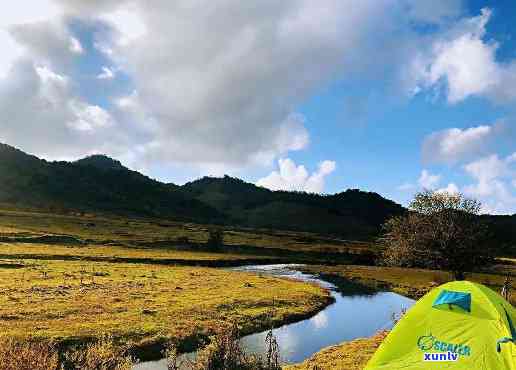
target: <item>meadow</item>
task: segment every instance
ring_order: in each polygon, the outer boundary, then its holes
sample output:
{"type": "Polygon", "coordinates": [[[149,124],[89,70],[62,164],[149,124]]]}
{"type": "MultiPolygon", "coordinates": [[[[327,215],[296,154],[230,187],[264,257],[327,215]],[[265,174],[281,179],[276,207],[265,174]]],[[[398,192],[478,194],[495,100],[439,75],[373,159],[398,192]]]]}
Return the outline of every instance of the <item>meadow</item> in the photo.
{"type": "MultiPolygon", "coordinates": [[[[136,218],[125,218],[87,213],[55,214],[44,212],[35,212],[0,208],[0,237],[34,237],[45,235],[71,236],[67,243],[73,243],[73,238],[78,243],[84,242],[90,244],[154,247],[194,247],[207,241],[209,229],[213,226],[192,223],[176,222],[168,220],[136,218]]],[[[259,250],[261,254],[273,254],[279,250],[295,252],[350,253],[358,253],[366,251],[371,247],[370,243],[322,236],[318,234],[303,232],[277,231],[266,229],[252,229],[230,226],[221,226],[224,231],[224,242],[227,247],[241,248],[238,252],[246,252],[246,246],[250,251],[259,250]]]]}
{"type": "MultiPolygon", "coordinates": [[[[222,331],[229,325],[237,325],[242,335],[308,317],[324,308],[332,299],[327,291],[317,286],[290,280],[239,272],[221,268],[245,264],[311,262],[299,268],[338,285],[341,279],[356,281],[375,289],[389,290],[417,299],[433,287],[452,279],[447,272],[353,264],[335,264],[341,255],[343,260],[355,255],[367,255],[374,249],[374,244],[323,237],[317,234],[223,227],[224,249],[215,251],[206,248],[211,226],[152,219],[124,218],[87,213],[61,214],[2,209],[0,216],[0,340],[44,346],[51,343],[61,354],[77,345],[83,348],[79,353],[110,353],[122,358],[128,353],[141,359],[156,359],[168,345],[172,345],[180,351],[189,351],[207,343],[212,335],[222,331]],[[107,337],[109,341],[90,351],[83,346],[102,342],[107,337]]],[[[360,339],[325,349],[300,364],[288,366],[288,370],[342,368],[361,369],[381,341],[384,332],[370,338],[360,339]]],[[[485,272],[469,275],[468,279],[478,281],[499,291],[506,273],[515,272],[516,261],[502,257],[497,265],[485,272]]],[[[10,355],[20,352],[30,358],[35,350],[0,345],[10,355]]],[[[49,354],[47,361],[56,360],[49,354]]]]}
{"type": "MultiPolygon", "coordinates": [[[[237,324],[242,335],[313,315],[331,302],[330,293],[315,285],[284,279],[204,266],[227,266],[255,263],[278,262],[282,259],[247,253],[215,253],[202,249],[208,237],[208,228],[201,225],[164,223],[153,220],[123,219],[86,215],[56,215],[23,211],[3,210],[0,215],[0,330],[2,339],[14,339],[19,342],[52,343],[60,348],[91,343],[108,337],[140,359],[157,358],[166,346],[172,344],[181,351],[190,351],[208,341],[210,336],[225,326],[237,324]],[[189,248],[181,248],[182,243],[190,243],[189,248]]],[[[263,248],[258,242],[253,247],[263,248]]],[[[268,239],[272,249],[275,244],[268,239]]]]}
{"type": "Polygon", "coordinates": [[[316,312],[329,302],[328,293],[313,285],[275,278],[225,270],[179,266],[175,267],[148,264],[90,263],[70,261],[26,260],[16,262],[6,261],[0,264],[0,331],[4,336],[35,339],[49,339],[56,342],[82,342],[108,335],[126,343],[130,341],[135,348],[156,343],[175,341],[186,350],[188,346],[205,339],[225,322],[237,323],[244,332],[252,332],[272,324],[287,321],[316,312]],[[271,323],[265,321],[269,314],[271,323]]]}

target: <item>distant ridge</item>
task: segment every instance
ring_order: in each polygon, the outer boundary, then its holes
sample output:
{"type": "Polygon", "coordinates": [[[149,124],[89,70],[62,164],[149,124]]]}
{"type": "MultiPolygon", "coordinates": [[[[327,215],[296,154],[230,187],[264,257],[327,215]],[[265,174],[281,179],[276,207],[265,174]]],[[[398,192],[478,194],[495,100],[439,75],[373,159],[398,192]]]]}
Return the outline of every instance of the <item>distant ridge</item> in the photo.
{"type": "Polygon", "coordinates": [[[402,206],[377,194],[354,189],[331,195],[310,194],[301,192],[272,191],[233,177],[226,176],[221,178],[204,177],[181,186],[159,182],[123,166],[120,162],[105,155],[95,155],[73,162],[48,162],[4,144],[0,144],[0,202],[22,207],[31,207],[58,210],[74,210],[108,212],[114,214],[159,217],[198,222],[238,225],[248,227],[303,231],[332,234],[355,239],[366,239],[377,234],[382,223],[390,216],[401,214],[406,211],[402,206]]]}
{"type": "Polygon", "coordinates": [[[111,158],[105,155],[92,155],[82,159],[72,162],[78,165],[96,167],[94,168],[105,170],[127,170],[127,168],[122,165],[120,161],[111,158]]]}
{"type": "Polygon", "coordinates": [[[229,216],[232,222],[246,226],[304,231],[314,231],[319,233],[336,234],[346,237],[363,239],[378,232],[380,226],[388,217],[401,214],[406,211],[402,206],[375,193],[361,191],[356,189],[352,189],[332,195],[323,195],[301,192],[273,191],[248,183],[236,178],[226,176],[222,178],[206,177],[186,184],[182,188],[193,197],[215,208],[229,216]]]}

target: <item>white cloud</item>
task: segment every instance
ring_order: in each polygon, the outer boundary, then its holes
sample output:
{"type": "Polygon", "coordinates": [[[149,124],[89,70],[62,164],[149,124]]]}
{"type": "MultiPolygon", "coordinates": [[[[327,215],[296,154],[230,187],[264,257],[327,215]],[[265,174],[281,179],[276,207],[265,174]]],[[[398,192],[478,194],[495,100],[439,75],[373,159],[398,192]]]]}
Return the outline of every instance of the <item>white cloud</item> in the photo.
{"type": "Polygon", "coordinates": [[[74,93],[69,76],[60,74],[45,66],[36,67],[29,61],[23,61],[16,64],[11,73],[9,85],[0,85],[0,109],[3,117],[9,117],[2,124],[0,128],[0,141],[15,145],[26,151],[57,159],[74,159],[95,152],[102,152],[109,149],[111,153],[116,153],[117,146],[127,144],[124,131],[117,127],[115,120],[107,111],[98,106],[89,104],[74,93]]]}
{"type": "Polygon", "coordinates": [[[338,76],[346,76],[359,73],[368,78],[386,71],[393,73],[389,63],[398,65],[412,49],[412,42],[398,37],[400,28],[411,36],[412,21],[438,23],[460,12],[457,2],[437,1],[432,16],[414,1],[404,0],[400,2],[363,0],[350,6],[345,1],[329,0],[324,6],[309,0],[251,3],[228,0],[213,6],[191,1],[156,1],[151,4],[142,0],[92,2],[87,4],[78,0],[64,1],[60,3],[75,16],[83,14],[101,19],[114,29],[114,33],[98,33],[96,44],[116,65],[132,78],[138,93],[139,105],[147,120],[144,124],[152,125],[153,140],[141,144],[143,159],[147,161],[174,161],[213,166],[218,163],[222,166],[268,165],[278,157],[307,147],[310,138],[303,119],[296,119],[295,108],[315,91],[338,76]],[[363,62],[384,59],[384,64],[363,62]],[[385,35],[380,41],[376,35],[385,35]]]}
{"type": "Polygon", "coordinates": [[[470,163],[464,166],[465,171],[471,176],[476,179],[480,182],[488,182],[497,178],[505,176],[509,173],[509,168],[506,160],[499,159],[498,155],[493,154],[470,163]]]}
{"type": "Polygon", "coordinates": [[[447,33],[443,36],[439,36],[432,44],[431,50],[421,53],[413,60],[412,72],[416,81],[415,92],[427,89],[435,89],[446,88],[449,103],[457,103],[473,95],[490,97],[496,100],[513,100],[516,96],[513,83],[516,79],[516,64],[512,63],[499,63],[496,59],[496,52],[499,44],[494,41],[485,41],[486,25],[490,20],[492,13],[490,9],[484,8],[479,16],[461,21],[447,33]]]}
{"type": "Polygon", "coordinates": [[[85,51],[84,50],[80,42],[77,38],[73,37],[70,37],[69,42],[69,50],[73,53],[77,54],[81,54],[85,51]]]}
{"type": "Polygon", "coordinates": [[[419,184],[422,188],[432,190],[436,188],[439,184],[441,179],[441,175],[431,174],[428,170],[424,169],[422,171],[418,181],[419,184]]]}
{"type": "Polygon", "coordinates": [[[132,4],[133,5],[125,5],[114,9],[114,11],[103,14],[100,18],[111,24],[118,32],[117,39],[117,43],[122,46],[127,45],[133,41],[144,36],[147,32],[147,28],[145,22],[142,18],[142,14],[136,5],[132,4]]]}
{"type": "Polygon", "coordinates": [[[0,14],[0,45],[2,45],[2,55],[0,59],[0,78],[5,78],[14,61],[24,54],[24,49],[13,37],[10,33],[10,29],[13,25],[20,24],[24,24],[44,21],[61,15],[61,9],[49,0],[18,0],[15,4],[3,5],[0,14]]]}
{"type": "Polygon", "coordinates": [[[476,182],[465,187],[463,192],[482,201],[484,206],[484,212],[500,214],[513,213],[516,206],[516,198],[514,192],[510,185],[514,180],[516,176],[516,172],[513,166],[513,155],[505,158],[499,158],[498,155],[490,155],[465,165],[464,169],[476,182]]]}
{"type": "Polygon", "coordinates": [[[113,119],[107,111],[96,105],[89,105],[85,103],[75,102],[71,102],[70,107],[75,116],[76,119],[67,123],[68,127],[81,131],[91,132],[97,129],[109,126],[113,124],[113,119]]]}
{"type": "Polygon", "coordinates": [[[116,73],[114,69],[104,66],[102,68],[102,72],[96,76],[98,77],[96,78],[103,80],[109,80],[114,79],[116,73]]]}
{"type": "Polygon", "coordinates": [[[437,193],[458,194],[460,191],[459,187],[454,183],[449,183],[447,186],[447,187],[436,190],[437,193]]]}
{"type": "Polygon", "coordinates": [[[267,176],[257,181],[256,185],[275,190],[306,191],[312,193],[321,193],[324,191],[325,177],[331,174],[336,168],[336,163],[333,161],[326,160],[320,163],[317,171],[310,175],[304,166],[302,165],[297,166],[291,159],[287,158],[285,159],[278,159],[279,171],[274,171],[267,176]]]}
{"type": "MultiPolygon", "coordinates": [[[[459,16],[462,12],[460,1],[435,1],[431,7],[415,0],[387,1],[366,0],[357,2],[330,0],[323,6],[311,0],[299,0],[247,2],[226,0],[214,6],[192,1],[97,0],[21,0],[0,15],[0,41],[6,40],[7,58],[0,62],[0,74],[7,76],[0,83],[0,105],[11,120],[0,132],[0,139],[51,159],[78,155],[95,150],[105,150],[110,154],[161,165],[177,163],[214,168],[234,168],[271,164],[279,157],[286,157],[290,152],[307,148],[310,140],[305,117],[296,113],[296,108],[330,82],[350,77],[373,80],[377,77],[396,82],[404,66],[401,62],[412,58],[414,51],[424,44],[413,23],[429,23],[446,30],[448,21],[459,16]],[[72,21],[89,25],[95,45],[110,59],[109,66],[98,65],[98,79],[115,78],[115,71],[125,75],[130,85],[124,96],[108,96],[105,104],[89,101],[80,94],[85,78],[77,62],[88,53],[70,27],[72,21]],[[6,72],[15,59],[17,68],[10,75],[6,72]],[[37,140],[28,138],[27,132],[33,132],[37,140]]],[[[487,45],[488,57],[491,45],[483,43],[481,36],[489,15],[464,21],[457,28],[471,40],[487,45]]],[[[450,76],[453,65],[438,57],[424,76],[450,76]]],[[[310,189],[320,189],[325,175],[324,168],[305,185],[310,189]]],[[[448,32],[442,40],[451,42],[459,38],[459,31],[448,32]]],[[[437,54],[453,55],[444,44],[437,54]]]]}
{"type": "Polygon", "coordinates": [[[444,163],[454,163],[473,155],[483,151],[489,142],[498,131],[493,126],[483,125],[484,126],[473,127],[465,129],[452,128],[432,133],[424,139],[422,150],[423,159],[427,162],[444,163]]]}

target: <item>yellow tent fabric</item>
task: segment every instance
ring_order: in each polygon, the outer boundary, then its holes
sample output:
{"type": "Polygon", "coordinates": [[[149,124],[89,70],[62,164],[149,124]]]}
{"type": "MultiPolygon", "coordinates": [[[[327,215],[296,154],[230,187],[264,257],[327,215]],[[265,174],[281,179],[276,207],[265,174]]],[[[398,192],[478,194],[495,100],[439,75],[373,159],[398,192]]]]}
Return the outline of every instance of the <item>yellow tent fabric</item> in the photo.
{"type": "Polygon", "coordinates": [[[483,370],[516,370],[516,345],[512,340],[516,340],[516,334],[514,328],[516,324],[516,311],[513,306],[492,290],[480,284],[467,281],[455,281],[440,286],[432,290],[414,304],[395,326],[367,364],[365,370],[409,370],[424,369],[483,370]]]}

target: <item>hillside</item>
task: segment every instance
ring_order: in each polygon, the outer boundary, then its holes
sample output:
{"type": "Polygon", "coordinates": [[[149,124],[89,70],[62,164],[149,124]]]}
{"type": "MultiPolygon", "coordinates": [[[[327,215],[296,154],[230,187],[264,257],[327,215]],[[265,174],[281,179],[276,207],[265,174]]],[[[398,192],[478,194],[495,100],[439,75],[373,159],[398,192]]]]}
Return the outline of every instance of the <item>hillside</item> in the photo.
{"type": "Polygon", "coordinates": [[[169,217],[200,221],[218,221],[223,218],[216,210],[199,201],[187,196],[182,192],[174,190],[168,186],[122,166],[119,162],[103,156],[94,156],[75,162],[48,162],[26,154],[7,145],[0,145],[0,203],[9,204],[20,207],[43,208],[57,210],[97,211],[144,216],[169,217]]]}
{"type": "Polygon", "coordinates": [[[0,145],[0,203],[23,207],[51,209],[57,211],[73,210],[106,212],[116,214],[159,217],[206,223],[221,223],[248,227],[317,232],[325,234],[333,234],[352,239],[366,239],[377,233],[381,224],[390,216],[405,212],[403,207],[374,193],[350,190],[333,195],[320,195],[295,192],[271,191],[232,177],[214,178],[206,177],[181,186],[162,183],[130,170],[114,159],[100,155],[90,156],[75,162],[49,162],[27,154],[7,145],[0,145]]]}
{"type": "Polygon", "coordinates": [[[377,233],[381,224],[390,216],[400,214],[405,211],[403,207],[374,193],[365,192],[354,189],[332,195],[322,195],[297,192],[271,191],[229,176],[222,178],[216,178],[206,177],[184,185],[183,190],[192,196],[228,215],[233,223],[251,227],[310,231],[327,234],[335,234],[348,238],[363,239],[377,233]]]}

